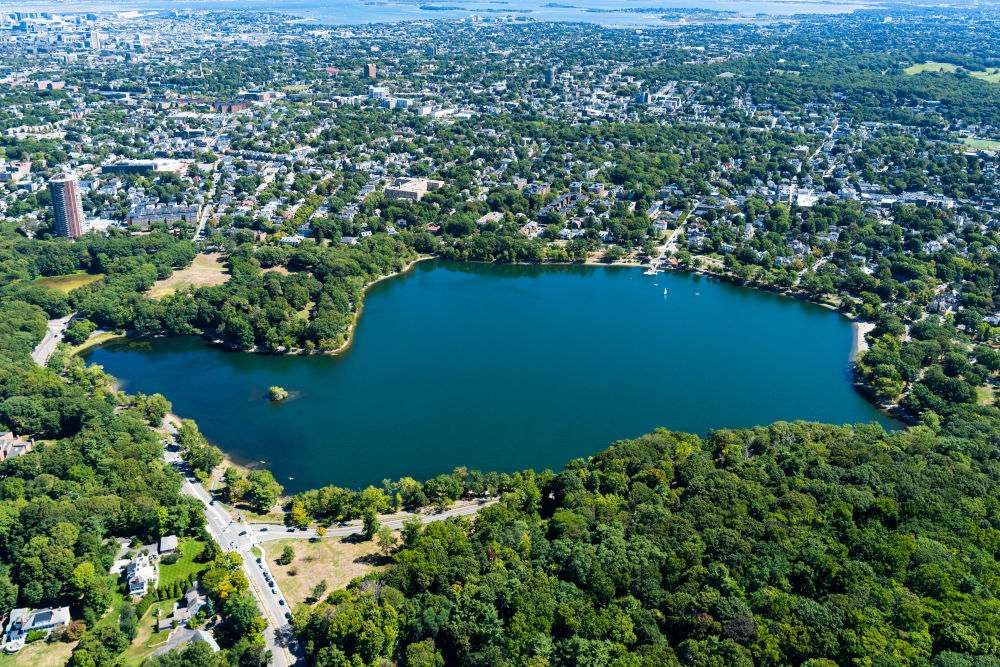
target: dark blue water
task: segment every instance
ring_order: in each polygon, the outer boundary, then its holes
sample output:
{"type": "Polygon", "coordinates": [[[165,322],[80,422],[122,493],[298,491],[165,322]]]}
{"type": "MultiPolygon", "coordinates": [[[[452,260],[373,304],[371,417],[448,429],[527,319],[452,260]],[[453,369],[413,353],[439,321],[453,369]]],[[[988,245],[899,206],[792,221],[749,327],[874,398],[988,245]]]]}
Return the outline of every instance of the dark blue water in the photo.
{"type": "Polygon", "coordinates": [[[261,356],[216,349],[193,337],[116,343],[94,350],[90,359],[124,381],[126,390],[165,394],[179,415],[196,419],[206,436],[240,461],[264,461],[291,491],[328,484],[357,487],[407,475],[422,479],[463,466],[485,470],[558,469],[571,458],[590,456],[617,439],[636,436],[660,427],[703,434],[712,428],[751,426],[781,420],[807,419],[841,424],[873,421],[896,425],[858,394],[847,378],[853,326],[843,316],[813,305],[685,274],[644,276],[639,269],[618,267],[535,267],[424,262],[408,274],[379,283],[370,291],[353,347],[338,357],[261,356]],[[292,392],[292,400],[273,406],[264,396],[272,384],[292,392]]]}

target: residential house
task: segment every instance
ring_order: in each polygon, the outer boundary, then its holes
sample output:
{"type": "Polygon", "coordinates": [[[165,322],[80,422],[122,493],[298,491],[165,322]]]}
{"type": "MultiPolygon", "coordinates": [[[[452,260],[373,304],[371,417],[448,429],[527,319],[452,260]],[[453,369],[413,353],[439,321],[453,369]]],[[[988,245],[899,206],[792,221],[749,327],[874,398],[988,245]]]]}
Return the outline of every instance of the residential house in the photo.
{"type": "Polygon", "coordinates": [[[26,440],[22,437],[15,436],[12,431],[0,432],[0,463],[10,457],[20,456],[31,451],[34,445],[34,440],[26,440]]]}
{"type": "Polygon", "coordinates": [[[27,608],[20,608],[12,611],[4,636],[4,650],[8,653],[14,653],[21,649],[24,645],[25,640],[30,633],[38,630],[45,631],[47,636],[58,625],[66,625],[70,623],[70,615],[68,607],[39,609],[31,613],[27,608]]]}
{"type": "Polygon", "coordinates": [[[137,554],[128,565],[126,569],[126,580],[130,596],[143,596],[155,582],[158,577],[156,568],[152,563],[149,556],[145,554],[137,554]]]}

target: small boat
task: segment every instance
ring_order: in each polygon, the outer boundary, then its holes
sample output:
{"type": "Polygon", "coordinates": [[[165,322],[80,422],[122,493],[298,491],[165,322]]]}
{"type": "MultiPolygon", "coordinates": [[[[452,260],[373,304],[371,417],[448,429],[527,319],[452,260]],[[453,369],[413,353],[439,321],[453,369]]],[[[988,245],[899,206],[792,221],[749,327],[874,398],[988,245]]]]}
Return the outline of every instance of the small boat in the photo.
{"type": "Polygon", "coordinates": [[[667,289],[665,288],[663,293],[665,297],[667,294],[667,289]]]}

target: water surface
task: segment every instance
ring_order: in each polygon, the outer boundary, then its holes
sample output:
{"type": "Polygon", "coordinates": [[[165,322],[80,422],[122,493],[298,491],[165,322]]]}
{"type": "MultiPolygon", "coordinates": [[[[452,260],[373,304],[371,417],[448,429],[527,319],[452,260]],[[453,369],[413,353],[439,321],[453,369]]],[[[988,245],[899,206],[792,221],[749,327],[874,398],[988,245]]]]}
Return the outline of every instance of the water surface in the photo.
{"type": "Polygon", "coordinates": [[[265,461],[289,491],[333,483],[354,488],[408,475],[422,480],[462,465],[483,470],[558,469],[572,458],[590,456],[615,440],[639,435],[660,427],[703,434],[713,428],[751,426],[781,420],[807,419],[842,424],[877,420],[890,427],[896,424],[859,395],[847,378],[853,325],[839,314],[814,305],[681,273],[645,276],[636,268],[567,266],[537,267],[434,262],[419,263],[409,274],[377,283],[370,291],[353,346],[341,356],[265,356],[215,349],[196,337],[118,342],[94,350],[89,358],[123,381],[128,392],[163,393],[181,416],[194,418],[210,440],[241,461],[265,461]],[[293,394],[284,404],[272,405],[265,396],[270,385],[280,385],[293,394]]]}
{"type": "Polygon", "coordinates": [[[314,20],[319,24],[351,25],[422,20],[467,19],[474,15],[485,18],[526,17],[539,21],[582,22],[610,26],[654,26],[663,24],[656,12],[620,11],[628,9],[686,8],[754,15],[838,14],[866,8],[870,3],[850,0],[830,1],[790,0],[557,0],[359,0],[257,0],[117,0],[113,2],[92,0],[16,0],[12,2],[0,2],[3,11],[44,11],[67,12],[108,11],[207,11],[236,10],[277,12],[314,20]],[[595,9],[616,11],[590,11],[595,9]]]}

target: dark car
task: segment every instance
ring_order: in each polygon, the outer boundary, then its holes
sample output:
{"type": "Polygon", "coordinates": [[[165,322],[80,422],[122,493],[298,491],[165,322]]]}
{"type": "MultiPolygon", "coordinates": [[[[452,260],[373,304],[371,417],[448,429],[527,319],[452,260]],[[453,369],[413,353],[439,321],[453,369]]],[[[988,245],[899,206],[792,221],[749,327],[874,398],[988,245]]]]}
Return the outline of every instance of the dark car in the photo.
{"type": "Polygon", "coordinates": [[[260,557],[259,556],[256,560],[257,563],[261,563],[262,562],[262,558],[260,557]]]}
{"type": "Polygon", "coordinates": [[[268,530],[268,528],[266,527],[262,527],[258,530],[261,532],[267,532],[268,530]]]}
{"type": "Polygon", "coordinates": [[[284,605],[285,603],[283,599],[279,599],[279,605],[285,606],[284,605]]]}
{"type": "Polygon", "coordinates": [[[291,613],[286,611],[285,614],[286,619],[291,620],[292,618],[292,617],[291,613]]]}
{"type": "Polygon", "coordinates": [[[247,531],[243,531],[239,533],[239,536],[243,536],[247,534],[247,531]]]}

